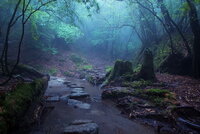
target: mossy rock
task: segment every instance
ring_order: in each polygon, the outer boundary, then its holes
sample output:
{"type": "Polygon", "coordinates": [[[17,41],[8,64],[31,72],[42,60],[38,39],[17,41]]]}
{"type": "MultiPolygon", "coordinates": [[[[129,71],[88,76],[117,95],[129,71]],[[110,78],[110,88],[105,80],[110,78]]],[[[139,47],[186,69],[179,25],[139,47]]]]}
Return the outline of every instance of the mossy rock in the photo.
{"type": "Polygon", "coordinates": [[[44,77],[44,74],[43,74],[39,72],[34,68],[30,66],[22,64],[19,64],[16,68],[14,72],[14,74],[20,74],[20,76],[27,77],[31,79],[36,79],[44,77]]]}
{"type": "Polygon", "coordinates": [[[7,134],[9,129],[10,130],[19,125],[22,123],[22,119],[26,113],[32,103],[33,103],[42,96],[47,86],[48,82],[48,78],[46,77],[42,79],[38,79],[31,83],[24,83],[18,84],[16,88],[11,92],[6,95],[4,100],[1,106],[2,110],[2,111],[0,114],[0,133],[7,134]]]}

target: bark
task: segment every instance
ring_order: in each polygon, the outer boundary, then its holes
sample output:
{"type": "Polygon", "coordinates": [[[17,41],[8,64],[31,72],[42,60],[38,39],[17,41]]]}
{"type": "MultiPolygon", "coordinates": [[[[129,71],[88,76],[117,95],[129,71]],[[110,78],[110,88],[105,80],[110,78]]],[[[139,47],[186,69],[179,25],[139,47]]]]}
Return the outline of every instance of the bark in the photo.
{"type": "Polygon", "coordinates": [[[156,79],[155,73],[154,71],[153,56],[152,52],[148,49],[146,49],[144,53],[143,62],[142,67],[138,75],[137,74],[137,79],[142,79],[146,80],[155,81],[156,79]]]}
{"type": "Polygon", "coordinates": [[[157,0],[160,6],[161,11],[163,15],[165,22],[170,33],[171,31],[171,34],[174,30],[174,28],[171,22],[171,18],[167,9],[163,2],[163,0],[157,0]]]}
{"type": "Polygon", "coordinates": [[[189,14],[190,22],[190,26],[194,36],[193,49],[193,74],[195,78],[200,78],[200,26],[197,13],[197,9],[196,8],[193,0],[186,0],[190,8],[189,14]]]}

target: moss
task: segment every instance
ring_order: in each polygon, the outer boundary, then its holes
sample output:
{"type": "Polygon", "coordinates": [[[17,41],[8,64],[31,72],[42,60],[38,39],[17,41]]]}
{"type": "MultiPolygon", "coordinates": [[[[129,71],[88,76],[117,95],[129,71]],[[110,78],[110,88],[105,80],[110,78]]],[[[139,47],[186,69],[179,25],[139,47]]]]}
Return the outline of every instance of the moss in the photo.
{"type": "Polygon", "coordinates": [[[145,89],[145,93],[148,95],[153,96],[165,97],[167,93],[168,94],[171,93],[167,90],[161,89],[147,89],[146,91],[145,89]]]}
{"type": "Polygon", "coordinates": [[[122,85],[128,87],[137,88],[141,88],[152,85],[152,82],[151,81],[139,80],[141,81],[127,82],[123,82],[122,85]]]}
{"type": "Polygon", "coordinates": [[[95,80],[94,77],[91,76],[87,76],[87,78],[86,78],[89,83],[94,84],[97,82],[95,80]]]}
{"type": "Polygon", "coordinates": [[[85,63],[85,60],[83,58],[76,54],[71,54],[70,56],[70,60],[74,62],[76,64],[80,64],[85,63]]]}
{"type": "Polygon", "coordinates": [[[56,68],[52,68],[48,70],[48,73],[51,75],[56,75],[58,70],[56,68]]]}
{"type": "Polygon", "coordinates": [[[170,53],[171,51],[169,47],[167,46],[163,47],[158,47],[155,58],[154,59],[154,63],[156,70],[159,66],[160,67],[161,64],[164,60],[170,53]]]}
{"type": "Polygon", "coordinates": [[[138,64],[137,66],[136,64],[136,68],[135,66],[133,70],[136,74],[137,73],[141,70],[142,64],[138,64]]]}
{"type": "Polygon", "coordinates": [[[117,60],[115,63],[114,67],[111,71],[107,79],[108,83],[109,82],[118,78],[126,75],[127,74],[133,74],[132,65],[132,63],[128,61],[125,61],[117,60]]]}
{"type": "Polygon", "coordinates": [[[82,70],[92,70],[93,68],[93,66],[91,65],[84,65],[80,67],[82,70]]]}
{"type": "Polygon", "coordinates": [[[112,66],[107,66],[106,65],[105,70],[107,73],[111,71],[113,68],[112,66]]]}
{"type": "Polygon", "coordinates": [[[70,72],[66,71],[64,73],[65,76],[72,77],[74,75],[70,72]]]}
{"type": "Polygon", "coordinates": [[[135,89],[132,93],[133,96],[135,96],[143,98],[148,100],[153,103],[157,106],[166,107],[169,105],[172,105],[172,101],[170,101],[175,99],[172,94],[172,93],[167,90],[161,89],[148,89],[144,90],[138,89],[136,91],[135,89]]]}
{"type": "Polygon", "coordinates": [[[112,99],[126,97],[124,96],[130,95],[130,91],[128,90],[127,90],[123,89],[125,90],[120,90],[106,91],[108,90],[103,91],[102,96],[103,99],[112,99]]]}
{"type": "Polygon", "coordinates": [[[1,106],[2,106],[2,111],[0,115],[0,132],[6,134],[8,129],[9,129],[15,126],[19,121],[20,123],[21,118],[27,111],[30,105],[31,104],[38,98],[39,98],[42,93],[44,92],[46,82],[45,84],[45,81],[47,80],[38,79],[40,80],[37,80],[32,83],[26,83],[18,84],[15,90],[7,94],[6,95],[4,100],[1,106]]]}

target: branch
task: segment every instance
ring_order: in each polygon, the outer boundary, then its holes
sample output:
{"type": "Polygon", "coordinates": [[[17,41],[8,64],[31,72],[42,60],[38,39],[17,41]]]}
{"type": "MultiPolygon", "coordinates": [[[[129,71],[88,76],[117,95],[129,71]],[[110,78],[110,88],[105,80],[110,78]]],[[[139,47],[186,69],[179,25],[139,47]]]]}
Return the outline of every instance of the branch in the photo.
{"type": "Polygon", "coordinates": [[[153,11],[139,2],[138,0],[135,0],[137,4],[151,13],[160,21],[168,35],[170,40],[171,45],[172,53],[174,53],[173,42],[171,34],[165,25],[165,24],[161,18],[153,11]]]}
{"type": "MultiPolygon", "coordinates": [[[[18,19],[22,17],[23,15],[23,13],[21,14],[15,18],[16,19],[12,22],[11,27],[18,21],[18,19]]],[[[23,8],[23,12],[26,12],[28,8],[28,7],[30,4],[31,0],[29,0],[26,6],[24,4],[23,6],[24,10],[23,8]],[[24,8],[24,6],[25,6],[25,7],[24,8]]]]}
{"type": "Polygon", "coordinates": [[[40,5],[39,7],[30,13],[26,19],[25,18],[24,24],[26,24],[26,23],[33,14],[39,10],[44,6],[48,4],[56,1],[57,0],[53,0],[49,1],[40,5]]]}

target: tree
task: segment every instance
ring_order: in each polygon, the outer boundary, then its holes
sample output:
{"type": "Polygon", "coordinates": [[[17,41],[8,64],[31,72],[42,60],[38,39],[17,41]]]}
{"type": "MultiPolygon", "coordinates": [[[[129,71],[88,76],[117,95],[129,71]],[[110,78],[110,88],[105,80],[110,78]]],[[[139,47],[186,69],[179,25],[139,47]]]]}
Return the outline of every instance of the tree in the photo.
{"type": "Polygon", "coordinates": [[[159,5],[165,21],[165,23],[169,31],[169,32],[173,33],[174,29],[176,29],[180,35],[184,43],[186,49],[190,57],[191,55],[191,50],[189,46],[189,44],[183,33],[176,23],[171,17],[168,10],[165,5],[163,1],[164,0],[157,0],[159,5]]]}
{"type": "Polygon", "coordinates": [[[195,4],[193,0],[186,0],[190,9],[189,11],[190,25],[192,31],[194,36],[193,49],[193,74],[195,78],[200,78],[200,26],[198,18],[197,10],[195,6],[195,4]]]}
{"type": "Polygon", "coordinates": [[[3,74],[8,76],[8,79],[0,85],[3,85],[7,83],[12,77],[13,73],[15,69],[19,63],[20,59],[21,49],[25,32],[25,26],[28,21],[32,15],[43,7],[50,3],[55,1],[56,0],[51,0],[43,3],[43,1],[38,2],[39,6],[38,6],[34,9],[33,10],[30,4],[31,4],[32,0],[18,0],[15,5],[14,10],[9,21],[7,26],[6,35],[2,52],[1,59],[1,66],[3,74]],[[10,36],[11,30],[16,23],[19,22],[20,19],[21,29],[21,33],[20,38],[18,44],[18,48],[17,57],[16,61],[10,71],[10,68],[9,70],[8,57],[9,43],[8,43],[10,36]]]}

